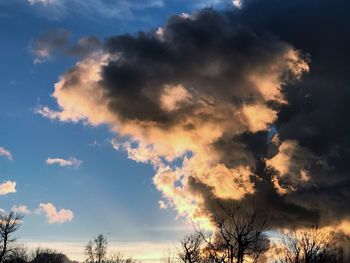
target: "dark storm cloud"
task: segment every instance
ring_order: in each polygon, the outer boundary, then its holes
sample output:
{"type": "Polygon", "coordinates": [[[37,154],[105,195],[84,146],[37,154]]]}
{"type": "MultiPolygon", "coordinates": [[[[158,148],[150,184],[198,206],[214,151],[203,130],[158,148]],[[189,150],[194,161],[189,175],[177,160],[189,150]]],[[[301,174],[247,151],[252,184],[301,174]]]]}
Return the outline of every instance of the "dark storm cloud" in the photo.
{"type": "Polygon", "coordinates": [[[349,1],[331,1],[327,0],[313,1],[280,1],[276,0],[254,1],[247,0],[243,11],[232,16],[232,21],[248,25],[258,31],[270,32],[311,55],[310,71],[297,86],[285,86],[285,92],[288,104],[282,106],[276,125],[280,140],[294,140],[308,151],[319,158],[318,162],[309,159],[306,168],[309,172],[310,180],[314,185],[306,189],[302,189],[285,196],[286,201],[308,209],[317,209],[319,214],[328,216],[322,219],[330,223],[337,219],[350,218],[350,206],[348,201],[350,196],[350,125],[346,114],[350,111],[350,105],[348,101],[350,97],[350,19],[348,13],[350,6],[349,1]]]}
{"type": "Polygon", "coordinates": [[[87,120],[94,125],[108,123],[114,130],[122,135],[130,136],[135,148],[130,143],[123,146],[128,152],[130,158],[142,162],[151,162],[157,170],[154,180],[157,187],[178,211],[193,216],[210,214],[216,201],[229,202],[240,199],[252,200],[271,213],[273,227],[286,227],[320,223],[330,225],[350,218],[350,165],[350,125],[346,115],[350,110],[350,66],[350,20],[346,10],[350,10],[350,2],[323,0],[316,1],[246,0],[240,10],[222,12],[206,9],[189,16],[172,16],[163,28],[150,32],[143,32],[133,35],[120,35],[107,39],[103,47],[104,58],[89,56],[64,75],[56,85],[54,96],[60,104],[62,112],[53,112],[48,109],[41,110],[43,115],[65,121],[87,120]],[[172,168],[167,165],[177,158],[182,158],[183,167],[172,168]],[[310,71],[299,81],[302,74],[308,71],[306,60],[310,65],[310,71]],[[193,213],[191,205],[197,202],[199,207],[193,213]],[[193,153],[189,158],[187,152],[193,153]]]}
{"type": "Polygon", "coordinates": [[[159,97],[165,84],[172,85],[182,85],[215,97],[219,101],[225,101],[240,107],[243,103],[251,104],[263,99],[261,93],[248,79],[250,73],[261,70],[276,62],[290,47],[287,43],[283,42],[268,34],[258,35],[246,27],[230,23],[227,15],[207,9],[199,12],[190,18],[178,16],[171,17],[163,29],[161,35],[157,35],[152,32],[148,33],[140,32],[137,36],[128,35],[116,36],[107,40],[105,47],[107,53],[119,56],[118,60],[113,60],[104,67],[103,74],[104,86],[112,99],[110,107],[124,117],[130,119],[155,121],[163,124],[176,121],[178,116],[185,112],[191,111],[194,107],[183,107],[180,111],[167,113],[159,104],[159,97]]]}

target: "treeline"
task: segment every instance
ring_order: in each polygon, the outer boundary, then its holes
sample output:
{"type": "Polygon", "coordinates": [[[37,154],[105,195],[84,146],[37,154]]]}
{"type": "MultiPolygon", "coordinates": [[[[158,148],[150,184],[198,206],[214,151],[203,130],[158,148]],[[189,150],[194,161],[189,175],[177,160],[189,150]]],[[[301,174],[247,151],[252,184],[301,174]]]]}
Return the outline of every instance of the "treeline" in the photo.
{"type": "Polygon", "coordinates": [[[220,205],[213,212],[213,224],[214,230],[208,232],[196,229],[194,234],[186,236],[181,242],[181,246],[178,256],[180,262],[187,263],[241,263],[245,262],[256,263],[260,262],[279,263],[348,263],[349,261],[344,259],[343,250],[336,233],[329,230],[319,228],[318,226],[312,226],[279,232],[274,239],[266,235],[270,229],[270,218],[268,212],[257,210],[254,205],[240,203],[235,205],[227,206],[220,205]]]}
{"type": "MultiPolygon", "coordinates": [[[[228,206],[218,205],[213,212],[212,225],[210,231],[194,226],[194,232],[180,240],[174,254],[156,262],[173,263],[242,263],[246,262],[253,263],[344,263],[349,262],[344,256],[343,249],[339,242],[339,238],[334,232],[325,230],[315,226],[281,232],[273,239],[267,234],[270,229],[270,218],[268,213],[257,210],[254,205],[248,205],[240,203],[228,206]]],[[[17,245],[16,240],[11,237],[21,224],[22,216],[12,212],[8,214],[0,213],[0,263],[29,263],[72,263],[64,254],[49,249],[38,249],[29,252],[23,247],[17,245]]],[[[101,234],[86,243],[84,252],[85,263],[140,263],[131,257],[125,257],[118,253],[109,257],[107,252],[108,244],[106,237],[101,234]]]]}

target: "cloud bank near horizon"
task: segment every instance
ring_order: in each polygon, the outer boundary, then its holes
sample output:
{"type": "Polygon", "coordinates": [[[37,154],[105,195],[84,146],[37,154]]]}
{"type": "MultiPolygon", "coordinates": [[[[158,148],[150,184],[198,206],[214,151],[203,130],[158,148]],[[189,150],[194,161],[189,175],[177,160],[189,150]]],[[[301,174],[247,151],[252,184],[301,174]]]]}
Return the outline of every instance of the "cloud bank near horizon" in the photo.
{"type": "Polygon", "coordinates": [[[108,38],[100,51],[87,56],[64,74],[56,84],[53,95],[61,109],[55,112],[47,107],[39,107],[38,112],[46,117],[62,121],[81,122],[95,126],[107,123],[123,140],[112,142],[115,148],[125,150],[130,158],[138,162],[151,163],[155,169],[154,184],[164,195],[163,207],[174,207],[180,215],[204,222],[209,221],[216,202],[235,202],[242,200],[255,200],[261,208],[271,210],[273,227],[288,227],[319,223],[325,226],[337,223],[347,225],[350,215],[347,201],[350,197],[350,180],[348,167],[350,143],[349,126],[341,116],[348,110],[349,77],[342,68],[350,57],[347,45],[349,41],[349,22],[343,4],[338,6],[322,0],[315,6],[300,0],[291,2],[272,0],[260,1],[246,0],[239,12],[222,12],[205,9],[186,16],[172,16],[161,29],[130,35],[121,35],[108,38]],[[329,10],[337,9],[335,22],[329,10]],[[337,27],[337,35],[332,35],[332,26],[337,27]],[[300,36],[301,24],[306,35],[300,36]],[[267,7],[277,6],[272,10],[267,7]]]}

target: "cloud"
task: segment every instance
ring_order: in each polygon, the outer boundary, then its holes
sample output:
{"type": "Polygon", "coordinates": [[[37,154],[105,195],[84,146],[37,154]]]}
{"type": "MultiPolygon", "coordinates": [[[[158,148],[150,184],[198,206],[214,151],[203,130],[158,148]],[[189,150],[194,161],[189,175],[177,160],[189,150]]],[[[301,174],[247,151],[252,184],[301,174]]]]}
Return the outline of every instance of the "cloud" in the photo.
{"type": "Polygon", "coordinates": [[[46,61],[51,58],[52,54],[53,53],[65,48],[68,44],[71,33],[68,31],[64,29],[55,29],[57,30],[52,30],[47,32],[34,41],[32,45],[31,50],[35,57],[34,63],[42,63],[46,61]]]}
{"type": "Polygon", "coordinates": [[[155,168],[154,184],[162,193],[167,206],[176,209],[179,214],[205,223],[209,221],[216,202],[233,203],[242,200],[254,200],[259,208],[270,211],[272,228],[299,227],[312,224],[328,226],[340,221],[339,229],[347,229],[349,217],[350,179],[350,126],[344,114],[350,111],[349,75],[347,70],[350,57],[350,39],[348,13],[350,2],[342,2],[336,5],[327,0],[320,0],[313,6],[302,0],[289,1],[273,0],[245,0],[240,10],[222,12],[206,9],[184,16],[173,16],[158,30],[130,35],[113,36],[106,40],[101,51],[86,56],[59,78],[52,94],[58,105],[57,110],[41,107],[44,116],[64,122],[81,122],[94,126],[106,124],[117,134],[114,147],[127,153],[128,157],[138,162],[149,163],[155,168]]]}
{"type": "Polygon", "coordinates": [[[103,52],[91,54],[77,63],[75,67],[66,72],[55,85],[54,96],[61,110],[55,111],[43,106],[37,111],[46,117],[63,121],[82,122],[95,126],[107,123],[122,139],[113,142],[114,148],[126,151],[129,157],[135,161],[152,164],[156,171],[154,183],[167,200],[169,207],[175,208],[179,214],[198,220],[208,221],[213,200],[239,200],[255,194],[261,177],[256,171],[261,158],[257,159],[251,145],[246,140],[247,136],[261,140],[265,137],[271,124],[277,120],[279,108],[287,103],[283,90],[288,83],[297,82],[309,68],[304,55],[290,44],[272,35],[259,34],[248,28],[231,22],[230,14],[205,9],[188,16],[172,16],[162,28],[162,38],[155,32],[142,32],[135,36],[125,35],[110,37],[104,44],[103,52]]]}
{"type": "Polygon", "coordinates": [[[93,0],[27,0],[34,7],[40,8],[39,7],[40,4],[46,9],[44,10],[40,9],[42,12],[45,11],[53,14],[60,17],[68,15],[73,15],[82,14],[87,17],[94,19],[96,19],[96,17],[106,19],[114,18],[133,19],[138,19],[140,18],[134,15],[134,11],[150,8],[161,8],[164,6],[164,2],[161,0],[147,0],[143,1],[135,0],[108,1],[102,0],[97,1],[93,0]]]}
{"type": "Polygon", "coordinates": [[[163,200],[159,200],[158,205],[159,203],[159,207],[160,209],[164,209],[168,208],[166,204],[163,200]]]}
{"type": "Polygon", "coordinates": [[[242,1],[232,0],[194,0],[190,2],[189,1],[189,5],[196,7],[197,9],[200,8],[228,8],[232,6],[236,7],[240,6],[240,2],[242,1]]]}
{"type": "Polygon", "coordinates": [[[69,222],[73,220],[74,216],[73,212],[70,210],[64,209],[60,209],[58,212],[56,208],[51,202],[45,204],[43,203],[40,204],[38,210],[37,208],[37,213],[43,213],[45,214],[49,224],[62,224],[66,222],[69,222]]]}
{"type": "Polygon", "coordinates": [[[52,165],[56,164],[62,167],[68,166],[72,166],[77,168],[81,165],[82,161],[77,159],[73,157],[69,158],[70,159],[55,158],[51,158],[49,157],[46,161],[46,162],[48,165],[52,165]]]}
{"type": "Polygon", "coordinates": [[[48,5],[53,4],[57,1],[55,0],[28,0],[28,3],[32,5],[35,4],[39,4],[48,5]]]}
{"type": "Polygon", "coordinates": [[[100,42],[97,37],[91,36],[86,36],[79,39],[77,43],[71,44],[70,41],[72,34],[71,32],[65,29],[55,29],[46,32],[32,42],[30,46],[30,52],[35,56],[34,63],[37,64],[43,63],[49,60],[54,56],[60,54],[82,57],[99,49],[100,47],[100,42]]]}
{"type": "Polygon", "coordinates": [[[16,213],[24,214],[28,215],[32,213],[31,212],[26,205],[20,205],[16,206],[13,206],[11,210],[12,211],[16,213]]]}
{"type": "Polygon", "coordinates": [[[4,156],[5,157],[9,160],[13,160],[13,158],[12,153],[8,150],[2,147],[0,147],[0,156],[4,156]]]}
{"type": "Polygon", "coordinates": [[[319,158],[307,150],[298,145],[298,142],[293,140],[287,140],[283,141],[279,147],[278,152],[274,157],[266,161],[267,166],[276,170],[277,172],[272,178],[274,184],[279,194],[285,194],[289,192],[294,192],[301,188],[305,189],[309,188],[316,183],[314,180],[311,180],[310,173],[315,172],[317,165],[320,169],[318,170],[327,170],[327,164],[320,158],[319,158]],[[315,171],[310,171],[312,169],[315,171]]]}
{"type": "Polygon", "coordinates": [[[242,6],[242,0],[232,0],[233,5],[237,7],[237,8],[241,8],[242,6]]]}
{"type": "Polygon", "coordinates": [[[0,195],[5,195],[11,193],[15,193],[16,191],[16,182],[11,181],[7,181],[0,184],[0,195]]]}

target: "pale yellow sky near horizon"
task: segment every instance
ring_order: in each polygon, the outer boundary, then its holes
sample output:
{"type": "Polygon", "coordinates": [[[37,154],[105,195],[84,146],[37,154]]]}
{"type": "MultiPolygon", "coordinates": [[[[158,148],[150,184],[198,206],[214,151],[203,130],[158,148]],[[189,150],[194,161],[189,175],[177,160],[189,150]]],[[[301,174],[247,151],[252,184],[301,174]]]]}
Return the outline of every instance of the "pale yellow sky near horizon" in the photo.
{"type": "MultiPolygon", "coordinates": [[[[158,242],[144,241],[140,242],[132,242],[112,241],[108,242],[108,255],[116,254],[119,252],[126,257],[132,257],[135,259],[142,260],[142,262],[157,262],[166,256],[175,254],[177,251],[177,247],[178,243],[176,241],[172,241],[168,241],[158,242]]],[[[29,249],[34,249],[38,247],[53,249],[66,255],[71,260],[82,262],[84,261],[84,248],[87,242],[83,241],[59,242],[61,241],[52,241],[28,240],[22,239],[18,241],[29,249]]]]}

